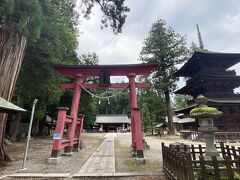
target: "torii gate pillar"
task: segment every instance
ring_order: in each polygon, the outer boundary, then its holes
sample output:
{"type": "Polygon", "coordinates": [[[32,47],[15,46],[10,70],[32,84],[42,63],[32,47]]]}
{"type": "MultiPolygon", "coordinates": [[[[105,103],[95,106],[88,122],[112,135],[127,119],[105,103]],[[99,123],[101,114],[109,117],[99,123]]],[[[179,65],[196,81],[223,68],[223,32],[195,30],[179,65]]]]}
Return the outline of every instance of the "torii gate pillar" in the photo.
{"type": "Polygon", "coordinates": [[[70,115],[73,119],[72,123],[69,125],[68,130],[68,136],[70,140],[70,146],[67,146],[65,149],[65,153],[71,153],[74,145],[74,148],[78,149],[80,145],[81,144],[74,144],[73,140],[74,142],[75,129],[78,116],[78,110],[80,101],[81,91],[81,87],[83,80],[83,76],[82,74],[78,74],[75,76],[74,89],[72,100],[71,109],[70,115]]]}
{"type": "Polygon", "coordinates": [[[131,118],[131,123],[132,141],[132,148],[134,155],[136,152],[137,157],[140,158],[144,158],[143,150],[142,135],[141,121],[140,110],[137,106],[136,87],[135,80],[136,74],[132,73],[130,73],[129,75],[128,73],[129,82],[130,100],[131,118]]]}

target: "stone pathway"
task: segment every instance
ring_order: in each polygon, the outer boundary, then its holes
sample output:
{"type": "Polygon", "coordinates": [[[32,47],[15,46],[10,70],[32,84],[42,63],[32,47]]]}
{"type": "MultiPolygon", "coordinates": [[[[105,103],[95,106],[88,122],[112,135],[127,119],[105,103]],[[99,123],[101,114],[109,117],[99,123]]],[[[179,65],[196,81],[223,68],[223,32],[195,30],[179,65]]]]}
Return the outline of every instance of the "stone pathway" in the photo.
{"type": "Polygon", "coordinates": [[[105,136],[106,138],[96,151],[93,153],[80,170],[73,176],[85,176],[88,174],[96,174],[100,175],[103,174],[111,174],[115,173],[115,158],[114,141],[114,137],[117,137],[116,133],[109,133],[105,136]]]}

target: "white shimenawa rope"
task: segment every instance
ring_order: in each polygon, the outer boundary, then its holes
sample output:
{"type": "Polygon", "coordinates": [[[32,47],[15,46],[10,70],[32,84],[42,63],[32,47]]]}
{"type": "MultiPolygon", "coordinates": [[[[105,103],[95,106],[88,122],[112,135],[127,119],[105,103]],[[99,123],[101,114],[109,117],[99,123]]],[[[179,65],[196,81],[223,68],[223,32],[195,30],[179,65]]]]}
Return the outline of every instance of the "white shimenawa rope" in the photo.
{"type": "MultiPolygon", "coordinates": [[[[116,93],[113,93],[112,91],[112,95],[108,96],[104,96],[96,95],[91,92],[88,90],[81,84],[80,85],[82,88],[83,89],[89,94],[93,97],[101,99],[108,99],[116,96],[121,92],[127,88],[130,84],[129,82],[126,86],[127,87],[125,87],[121,90],[116,93]]],[[[106,94],[104,93],[103,93],[101,94],[106,94]]]]}

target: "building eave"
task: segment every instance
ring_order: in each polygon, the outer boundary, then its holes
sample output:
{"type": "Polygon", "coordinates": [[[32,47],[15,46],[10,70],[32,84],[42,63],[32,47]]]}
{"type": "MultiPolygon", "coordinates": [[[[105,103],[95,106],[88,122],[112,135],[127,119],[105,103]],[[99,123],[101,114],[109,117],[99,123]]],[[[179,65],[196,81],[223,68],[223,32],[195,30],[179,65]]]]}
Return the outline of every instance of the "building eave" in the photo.
{"type": "Polygon", "coordinates": [[[195,51],[191,58],[174,74],[174,76],[181,77],[191,77],[192,72],[189,72],[189,69],[195,66],[198,66],[201,61],[202,60],[208,58],[206,59],[211,59],[220,61],[221,59],[227,59],[227,61],[225,60],[225,64],[226,64],[224,68],[228,68],[239,62],[240,62],[240,53],[225,53],[209,51],[195,51]],[[219,58],[220,57],[222,58],[219,58]]]}

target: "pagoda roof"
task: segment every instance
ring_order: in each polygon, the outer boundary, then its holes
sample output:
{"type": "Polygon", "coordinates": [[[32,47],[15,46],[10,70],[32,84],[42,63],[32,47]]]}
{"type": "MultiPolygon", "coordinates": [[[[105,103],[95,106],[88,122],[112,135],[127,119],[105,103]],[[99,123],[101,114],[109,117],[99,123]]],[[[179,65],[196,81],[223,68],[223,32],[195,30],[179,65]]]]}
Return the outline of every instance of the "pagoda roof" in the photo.
{"type": "Polygon", "coordinates": [[[54,70],[58,72],[63,75],[72,76],[76,76],[77,74],[81,74],[86,77],[87,76],[95,76],[99,75],[101,71],[105,71],[109,72],[111,76],[126,76],[129,74],[133,73],[137,75],[149,74],[156,70],[158,68],[158,64],[127,64],[107,65],[62,65],[57,64],[53,65],[54,70]]]}
{"type": "Polygon", "coordinates": [[[199,72],[202,68],[207,67],[207,68],[211,67],[213,68],[217,66],[219,67],[220,65],[221,69],[225,69],[225,70],[239,62],[240,62],[240,53],[225,53],[208,51],[204,50],[205,51],[195,51],[191,58],[174,74],[175,76],[190,77],[194,75],[199,72]]]}
{"type": "MultiPolygon", "coordinates": [[[[236,99],[208,99],[208,103],[213,104],[240,104],[240,100],[236,99]]],[[[192,104],[188,105],[185,107],[178,109],[174,110],[175,113],[185,113],[190,112],[190,110],[199,105],[195,103],[192,104]]]]}
{"type": "Polygon", "coordinates": [[[219,80],[227,82],[225,81],[231,81],[240,83],[240,76],[233,76],[229,75],[227,76],[211,75],[198,75],[198,76],[193,79],[192,78],[189,82],[188,81],[186,85],[179,89],[174,92],[176,94],[187,94],[191,95],[193,94],[189,93],[193,87],[196,87],[201,85],[201,80],[204,79],[212,79],[214,81],[219,81],[219,80]]]}

